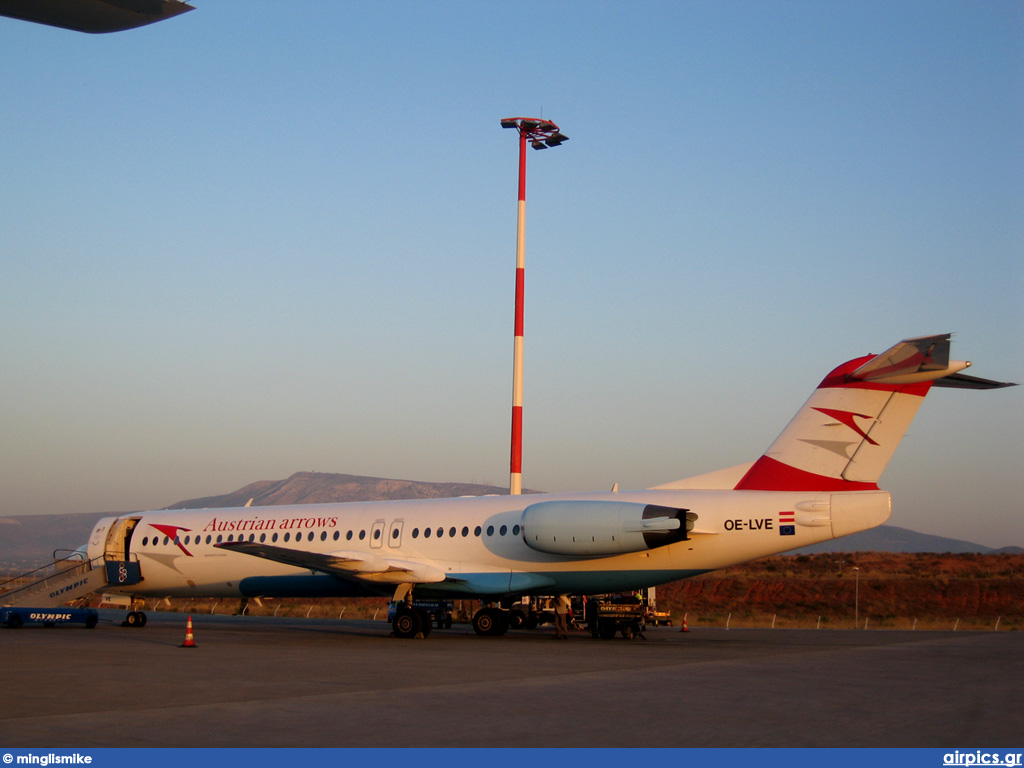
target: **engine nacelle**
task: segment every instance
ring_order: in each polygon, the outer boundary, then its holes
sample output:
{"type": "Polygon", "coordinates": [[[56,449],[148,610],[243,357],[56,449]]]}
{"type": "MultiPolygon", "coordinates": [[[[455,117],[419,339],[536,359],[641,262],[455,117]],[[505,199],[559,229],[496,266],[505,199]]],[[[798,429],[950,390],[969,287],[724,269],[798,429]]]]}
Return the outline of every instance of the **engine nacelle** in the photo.
{"type": "Polygon", "coordinates": [[[551,554],[583,556],[608,556],[651,549],[687,539],[687,530],[692,528],[696,516],[686,510],[638,503],[607,501],[551,501],[534,504],[524,510],[522,518],[522,538],[528,546],[538,551],[551,554]]]}

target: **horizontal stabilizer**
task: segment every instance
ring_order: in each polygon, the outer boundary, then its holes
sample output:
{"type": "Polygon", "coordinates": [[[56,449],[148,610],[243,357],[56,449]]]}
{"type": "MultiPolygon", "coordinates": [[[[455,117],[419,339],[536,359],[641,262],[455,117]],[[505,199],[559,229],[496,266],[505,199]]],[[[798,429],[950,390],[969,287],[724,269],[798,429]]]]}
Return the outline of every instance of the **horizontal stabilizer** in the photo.
{"type": "Polygon", "coordinates": [[[1012,382],[1002,382],[975,377],[957,373],[939,379],[934,382],[934,386],[941,387],[967,389],[991,389],[1017,386],[1017,384],[1012,382]]]}
{"type": "Polygon", "coordinates": [[[876,356],[848,374],[850,380],[890,385],[904,385],[934,382],[939,386],[981,389],[995,388],[1012,385],[965,376],[959,373],[972,365],[966,361],[951,361],[949,357],[951,333],[903,340],[885,352],[876,356]],[[953,379],[953,383],[945,384],[939,383],[946,379],[953,379]]]}

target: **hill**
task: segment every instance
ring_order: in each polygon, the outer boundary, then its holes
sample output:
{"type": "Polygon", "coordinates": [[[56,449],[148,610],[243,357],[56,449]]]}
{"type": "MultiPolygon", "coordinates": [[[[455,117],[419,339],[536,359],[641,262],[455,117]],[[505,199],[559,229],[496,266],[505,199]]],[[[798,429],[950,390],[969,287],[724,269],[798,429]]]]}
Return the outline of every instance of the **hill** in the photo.
{"type": "Polygon", "coordinates": [[[876,528],[794,550],[795,554],[809,554],[862,551],[918,553],[926,552],[1008,554],[1024,554],[1024,548],[1011,546],[995,549],[965,541],[921,533],[897,526],[883,525],[876,528]]]}
{"type": "Polygon", "coordinates": [[[252,506],[260,506],[359,501],[369,501],[491,495],[507,493],[507,489],[489,485],[460,483],[411,481],[329,473],[299,472],[284,480],[255,482],[229,494],[186,500],[170,505],[164,509],[193,509],[243,506],[252,499],[252,506]]]}
{"type": "Polygon", "coordinates": [[[676,613],[687,612],[690,625],[785,627],[805,626],[854,627],[854,617],[874,628],[940,628],[1005,629],[1024,629],[1024,555],[1017,554],[844,552],[812,555],[790,555],[765,558],[657,588],[658,603],[676,613]]]}

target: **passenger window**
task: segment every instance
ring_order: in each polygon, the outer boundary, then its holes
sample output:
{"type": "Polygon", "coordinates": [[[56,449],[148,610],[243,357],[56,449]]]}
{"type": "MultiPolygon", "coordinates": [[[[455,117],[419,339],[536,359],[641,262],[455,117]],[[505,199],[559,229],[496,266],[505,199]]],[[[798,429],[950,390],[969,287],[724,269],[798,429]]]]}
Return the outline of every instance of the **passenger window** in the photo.
{"type": "MultiPolygon", "coordinates": [[[[211,535],[207,535],[206,539],[206,543],[207,545],[211,544],[212,538],[212,536],[211,535]]],[[[276,534],[275,537],[276,539],[276,534]]]]}
{"type": "Polygon", "coordinates": [[[412,536],[414,539],[419,537],[419,530],[418,528],[414,528],[412,532],[412,536]]]}
{"type": "Polygon", "coordinates": [[[365,530],[361,530],[359,533],[359,538],[360,540],[364,540],[366,535],[365,530]]]}
{"type": "Polygon", "coordinates": [[[451,537],[455,537],[457,533],[457,529],[455,527],[451,527],[449,531],[449,536],[451,537]]]}
{"type": "Polygon", "coordinates": [[[265,533],[261,533],[260,538],[260,542],[263,543],[266,541],[266,535],[265,533]]]}
{"type": "Polygon", "coordinates": [[[513,535],[514,535],[518,536],[520,532],[520,527],[518,524],[514,525],[512,531],[513,535]]]}
{"type": "Polygon", "coordinates": [[[255,535],[254,533],[250,533],[249,536],[249,542],[251,543],[255,541],[255,535]]]}
{"type": "Polygon", "coordinates": [[[487,536],[493,536],[494,532],[494,527],[495,526],[491,525],[487,527],[487,536]]]}
{"type": "Polygon", "coordinates": [[[393,528],[392,531],[391,536],[392,534],[392,539],[397,539],[399,534],[399,529],[397,528],[393,528]]]}
{"type": "Polygon", "coordinates": [[[508,530],[506,525],[502,525],[499,530],[499,534],[502,536],[505,536],[508,530]]]}
{"type": "Polygon", "coordinates": [[[465,526],[462,529],[461,534],[463,538],[467,537],[469,533],[469,528],[465,526]]]}
{"type": "Polygon", "coordinates": [[[333,540],[337,542],[340,538],[340,531],[336,530],[335,530],[333,536],[333,540]]]}
{"type": "Polygon", "coordinates": [[[346,540],[350,541],[353,537],[353,530],[348,530],[346,536],[346,540]]]}
{"type": "Polygon", "coordinates": [[[289,542],[290,538],[290,532],[285,532],[283,539],[285,543],[289,542]]]}
{"type": "Polygon", "coordinates": [[[326,541],[327,539],[327,532],[325,531],[324,530],[321,534],[321,541],[326,541]]]}
{"type": "Polygon", "coordinates": [[[144,537],[142,541],[142,545],[145,546],[148,544],[148,537],[144,537]]]}
{"type": "Polygon", "coordinates": [[[218,534],[217,539],[217,544],[222,543],[223,539],[222,535],[220,534],[218,534]]]}
{"type": "Polygon", "coordinates": [[[478,537],[482,536],[481,535],[482,530],[480,526],[476,526],[474,530],[474,536],[478,537]]]}
{"type": "Polygon", "coordinates": [[[381,535],[381,530],[378,528],[373,531],[373,536],[374,540],[379,540],[381,535]]]}
{"type": "Polygon", "coordinates": [[[431,529],[429,528],[425,528],[424,531],[424,537],[428,539],[431,535],[431,529]]]}
{"type": "Polygon", "coordinates": [[[443,537],[444,533],[444,531],[443,527],[439,527],[437,530],[437,537],[439,538],[443,537]]]}
{"type": "Polygon", "coordinates": [[[275,542],[275,544],[278,540],[278,534],[276,531],[272,536],[272,542],[275,542]]]}

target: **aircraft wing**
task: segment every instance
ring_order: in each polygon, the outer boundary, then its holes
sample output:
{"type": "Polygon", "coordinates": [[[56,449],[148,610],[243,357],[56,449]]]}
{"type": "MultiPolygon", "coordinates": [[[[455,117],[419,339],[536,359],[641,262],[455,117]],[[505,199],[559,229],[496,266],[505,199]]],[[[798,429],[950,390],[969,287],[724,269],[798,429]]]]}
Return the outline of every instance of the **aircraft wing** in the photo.
{"type": "Polygon", "coordinates": [[[217,543],[216,548],[242,553],[297,567],[325,573],[347,579],[374,583],[403,584],[437,583],[445,580],[446,573],[437,566],[427,562],[384,557],[373,553],[340,551],[328,553],[318,553],[244,541],[217,543]]]}
{"type": "Polygon", "coordinates": [[[0,15],[22,20],[88,33],[106,33],[126,30],[160,21],[193,10],[193,6],[179,0],[0,0],[0,15]]]}

